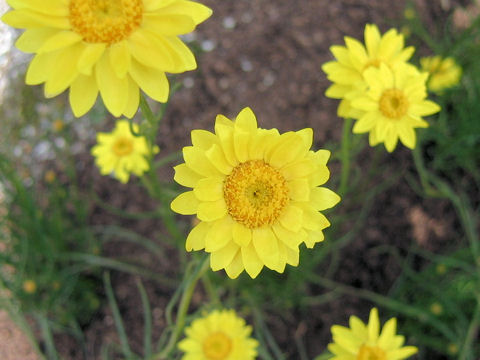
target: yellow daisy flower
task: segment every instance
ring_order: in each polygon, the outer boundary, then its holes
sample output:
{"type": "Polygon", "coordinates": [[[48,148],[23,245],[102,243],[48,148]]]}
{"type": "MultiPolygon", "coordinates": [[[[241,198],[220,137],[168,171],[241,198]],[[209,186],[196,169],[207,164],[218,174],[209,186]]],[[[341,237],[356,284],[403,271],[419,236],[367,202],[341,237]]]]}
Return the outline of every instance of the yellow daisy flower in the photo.
{"type": "Polygon", "coordinates": [[[399,63],[405,63],[412,55],[414,51],[413,47],[404,48],[404,36],[398,33],[396,29],[391,29],[382,36],[379,31],[377,26],[373,24],[367,24],[364,33],[365,45],[357,40],[347,36],[344,38],[346,46],[333,45],[329,48],[336,60],[325,63],[321,69],[327,74],[327,78],[334,83],[326,90],[326,96],[331,98],[342,99],[338,108],[338,116],[346,118],[353,118],[357,116],[358,112],[352,108],[347,95],[358,88],[364,88],[363,73],[371,67],[378,68],[382,62],[392,68],[399,63]]]}
{"type": "MultiPolygon", "coordinates": [[[[118,120],[114,130],[110,133],[97,133],[97,144],[91,149],[91,153],[95,156],[95,161],[102,175],[113,174],[113,176],[123,183],[127,183],[131,173],[140,176],[149,169],[149,164],[146,157],[150,155],[145,137],[141,136],[134,136],[131,132],[128,120],[118,120]]],[[[135,132],[139,130],[137,124],[132,124],[135,132]]],[[[156,146],[153,150],[156,154],[159,150],[156,146]]]]}
{"type": "Polygon", "coordinates": [[[456,85],[461,81],[462,70],[452,57],[443,58],[439,56],[435,56],[431,57],[425,57],[420,59],[420,63],[423,70],[430,74],[427,84],[428,89],[433,92],[438,93],[445,89],[450,88],[456,85]]]}
{"type": "Polygon", "coordinates": [[[178,343],[178,348],[186,353],[181,360],[251,360],[255,359],[257,352],[258,342],[250,336],[252,328],[246,325],[244,320],[236,315],[235,311],[231,310],[215,310],[205,317],[195,320],[185,331],[187,337],[178,343]]]}
{"type": "Polygon", "coordinates": [[[324,238],[322,230],[330,225],[325,216],[319,212],[335,205],[340,199],[338,195],[324,187],[319,187],[329,179],[329,171],[326,164],[331,153],[326,150],[310,151],[313,139],[313,131],[308,129],[280,134],[277,129],[258,129],[255,116],[250,108],[244,108],[234,122],[221,115],[217,115],[214,134],[204,130],[195,130],[191,133],[193,146],[183,148],[185,163],[175,166],[175,180],[180,184],[194,189],[179,195],[171,204],[172,211],[186,215],[196,214],[200,222],[192,230],[186,240],[186,251],[205,249],[210,255],[211,268],[215,271],[225,269],[229,277],[236,278],[244,269],[254,279],[264,266],[282,273],[287,263],[297,267],[299,259],[299,245],[304,241],[309,248],[324,238]]]}
{"type": "Polygon", "coordinates": [[[408,346],[402,347],[404,340],[404,336],[396,335],[396,317],[388,320],[381,331],[377,308],[373,308],[370,313],[368,324],[364,324],[360,319],[355,316],[351,316],[349,320],[350,328],[334,325],[331,329],[333,340],[328,346],[329,351],[334,355],[330,360],[400,360],[405,359],[418,352],[418,349],[413,346],[408,346]]]}
{"type": "Polygon", "coordinates": [[[425,99],[427,95],[425,82],[428,74],[419,72],[415,68],[405,65],[399,65],[393,71],[383,63],[379,68],[371,68],[365,71],[364,76],[368,88],[364,93],[354,99],[351,104],[360,114],[353,128],[353,133],[364,133],[369,132],[369,140],[371,147],[384,142],[387,151],[392,152],[396,146],[399,138],[406,147],[413,149],[417,143],[414,128],[423,128],[428,127],[428,123],[421,118],[438,112],[441,108],[435,103],[425,99]]]}
{"type": "Polygon", "coordinates": [[[164,103],[168,100],[169,86],[165,73],[178,73],[197,68],[195,58],[178,36],[192,31],[212,13],[210,9],[193,1],[179,0],[6,0],[13,10],[3,16],[2,20],[10,26],[26,30],[16,42],[17,48],[25,52],[35,54],[26,74],[26,83],[30,85],[45,83],[44,91],[46,97],[53,97],[70,88],[69,98],[73,113],[78,117],[86,113],[94,104],[99,92],[107,109],[115,116],[132,117],[139,107],[139,87],[151,98],[164,103]]]}

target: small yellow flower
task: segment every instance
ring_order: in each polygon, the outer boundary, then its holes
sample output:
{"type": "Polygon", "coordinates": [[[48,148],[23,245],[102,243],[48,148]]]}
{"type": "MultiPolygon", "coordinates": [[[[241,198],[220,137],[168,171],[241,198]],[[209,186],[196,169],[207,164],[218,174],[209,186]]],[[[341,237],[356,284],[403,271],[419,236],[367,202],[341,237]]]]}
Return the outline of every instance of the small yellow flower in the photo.
{"type": "Polygon", "coordinates": [[[52,124],[52,127],[55,132],[59,132],[63,130],[65,126],[64,122],[60,119],[56,119],[52,124]]]}
{"type": "Polygon", "coordinates": [[[443,309],[442,305],[437,302],[433,302],[430,307],[430,311],[435,315],[441,315],[443,313],[443,309]]]}
{"type": "Polygon", "coordinates": [[[363,76],[364,72],[370,68],[379,68],[382,63],[392,68],[399,63],[405,63],[412,55],[414,51],[413,47],[404,48],[404,39],[403,35],[398,33],[396,29],[391,29],[382,36],[379,31],[377,25],[367,24],[364,31],[365,45],[357,40],[350,37],[345,37],[345,46],[334,45],[329,48],[336,60],[325,63],[321,69],[327,74],[327,78],[334,83],[326,90],[326,96],[331,98],[342,99],[338,109],[338,115],[345,118],[355,118],[358,113],[351,105],[347,95],[358,88],[362,89],[365,86],[363,76]]]}
{"type": "Polygon", "coordinates": [[[351,316],[349,320],[350,328],[334,325],[331,329],[333,340],[328,346],[329,351],[334,355],[330,360],[400,360],[405,359],[418,352],[418,349],[413,346],[408,346],[402,347],[404,341],[404,337],[400,335],[396,335],[396,318],[392,318],[386,322],[381,332],[377,308],[373,308],[370,313],[368,324],[364,324],[360,319],[355,316],[351,316]]]}
{"type": "Polygon", "coordinates": [[[447,272],[447,268],[445,264],[438,264],[435,269],[437,273],[437,274],[442,275],[446,273],[447,272]]]}
{"type": "MultiPolygon", "coordinates": [[[[145,137],[141,136],[135,136],[131,133],[128,120],[118,120],[114,130],[110,133],[97,133],[97,144],[92,148],[91,153],[96,157],[95,161],[102,175],[113,174],[115,178],[124,183],[128,182],[131,173],[140,176],[149,169],[149,164],[146,158],[150,154],[145,137]]],[[[138,125],[133,123],[133,130],[138,133],[138,125]]],[[[154,153],[158,152],[158,148],[154,148],[154,153]]]]}
{"type": "Polygon", "coordinates": [[[23,283],[23,290],[28,294],[32,294],[36,292],[37,287],[36,283],[32,280],[28,279],[30,280],[25,280],[23,283]]]}
{"type": "Polygon", "coordinates": [[[444,90],[455,86],[461,81],[462,70],[452,57],[443,58],[439,56],[434,56],[432,57],[425,57],[420,59],[420,63],[423,70],[429,73],[429,78],[427,84],[429,90],[436,93],[440,93],[444,90]]]}
{"type": "Polygon", "coordinates": [[[452,355],[454,355],[458,354],[459,349],[458,345],[457,345],[454,343],[450,343],[447,348],[448,353],[452,355]]]}
{"type": "Polygon", "coordinates": [[[178,36],[192,31],[213,13],[210,9],[194,1],[182,0],[158,1],[154,0],[6,0],[13,9],[1,18],[5,23],[15,28],[26,29],[16,42],[16,47],[25,52],[35,54],[26,74],[26,83],[30,85],[45,83],[44,91],[46,97],[53,97],[70,88],[69,99],[74,115],[78,117],[86,113],[94,104],[99,92],[107,109],[115,116],[132,117],[139,107],[139,88],[156,101],[165,102],[168,98],[169,84],[165,73],[179,73],[197,68],[195,58],[178,36]]]}
{"type": "Polygon", "coordinates": [[[205,317],[196,320],[185,330],[186,334],[186,338],[179,342],[178,347],[186,354],[181,358],[184,360],[254,360],[257,354],[258,341],[250,337],[253,328],[246,325],[244,320],[236,315],[235,311],[231,310],[215,310],[205,317]]]}
{"type": "Polygon", "coordinates": [[[254,279],[264,266],[281,273],[287,264],[297,267],[299,260],[299,245],[303,242],[310,248],[324,239],[322,230],[331,225],[321,211],[332,207],[341,199],[333,191],[321,186],[329,179],[329,171],[326,165],[330,154],[328,150],[311,151],[313,132],[309,129],[280,134],[277,129],[258,129],[255,116],[250,108],[244,108],[233,121],[221,115],[217,116],[214,133],[203,130],[192,130],[192,145],[183,148],[185,162],[175,167],[175,182],[194,189],[179,195],[171,204],[172,210],[183,215],[196,215],[201,222],[193,228],[186,240],[186,251],[205,249],[210,255],[211,268],[215,271],[224,269],[229,277],[236,278],[244,269],[254,279]]]}
{"type": "Polygon", "coordinates": [[[369,132],[369,140],[371,147],[383,142],[388,152],[392,152],[395,148],[399,139],[407,147],[413,149],[416,144],[416,137],[414,129],[428,127],[428,123],[421,118],[438,112],[441,108],[435,103],[425,99],[427,95],[425,83],[428,75],[419,73],[413,66],[398,65],[393,71],[383,63],[379,69],[371,68],[365,71],[364,76],[367,85],[367,89],[352,100],[351,104],[359,113],[358,119],[353,128],[353,133],[364,133],[369,132]]]}
{"type": "Polygon", "coordinates": [[[56,177],[56,175],[54,171],[52,170],[48,170],[45,172],[44,179],[45,181],[50,184],[53,183],[56,177]]]}

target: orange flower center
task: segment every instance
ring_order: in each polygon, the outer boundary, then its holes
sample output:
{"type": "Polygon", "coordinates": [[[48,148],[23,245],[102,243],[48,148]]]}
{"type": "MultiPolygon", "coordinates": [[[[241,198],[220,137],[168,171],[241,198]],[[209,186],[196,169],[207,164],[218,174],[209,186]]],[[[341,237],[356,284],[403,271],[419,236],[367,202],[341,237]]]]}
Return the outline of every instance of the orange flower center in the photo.
{"type": "Polygon", "coordinates": [[[384,350],[379,347],[375,346],[371,346],[363,345],[360,348],[356,358],[356,360],[387,360],[386,354],[384,350]]]}
{"type": "Polygon", "coordinates": [[[404,94],[401,90],[392,88],[384,91],[380,98],[379,105],[379,109],[382,114],[386,117],[393,119],[399,119],[407,113],[409,105],[408,100],[404,94]]]}
{"type": "Polygon", "coordinates": [[[142,21],[143,9],[143,4],[142,0],[70,0],[69,9],[69,19],[73,30],[82,36],[85,42],[92,43],[106,43],[110,44],[118,42],[128,37],[135,29],[139,27],[142,21]]]}
{"type": "Polygon", "coordinates": [[[289,193],[285,178],[275,169],[261,160],[250,160],[235,167],[225,181],[223,191],[228,211],[233,219],[251,229],[273,224],[289,201],[289,193]]]}
{"type": "Polygon", "coordinates": [[[118,157],[122,157],[131,154],[133,151],[133,141],[130,139],[126,137],[120,137],[114,141],[113,146],[113,148],[112,146],[113,151],[118,157]]]}
{"type": "Polygon", "coordinates": [[[203,343],[203,352],[207,359],[212,360],[222,360],[227,358],[230,353],[232,349],[232,340],[226,335],[222,332],[216,332],[209,335],[208,336],[203,343]]]}

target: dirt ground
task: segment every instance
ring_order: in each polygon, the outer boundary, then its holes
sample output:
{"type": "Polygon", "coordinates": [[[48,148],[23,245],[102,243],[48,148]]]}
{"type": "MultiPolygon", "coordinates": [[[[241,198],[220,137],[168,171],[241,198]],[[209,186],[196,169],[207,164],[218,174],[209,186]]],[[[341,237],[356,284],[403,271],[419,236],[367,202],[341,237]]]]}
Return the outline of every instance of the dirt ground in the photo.
{"type": "MultiPolygon", "coordinates": [[[[235,116],[244,106],[251,106],[262,128],[278,128],[281,132],[309,127],[314,129],[315,149],[340,141],[342,120],[336,117],[337,101],[325,97],[324,93],[329,84],[320,66],[332,58],[328,48],[334,44],[343,44],[344,35],[362,39],[365,23],[376,23],[383,33],[403,15],[406,1],[380,0],[220,0],[202,0],[215,11],[212,17],[199,27],[195,34],[195,41],[204,51],[198,58],[198,70],[179,76],[185,86],[174,95],[164,118],[157,142],[165,155],[190,144],[189,131],[198,128],[212,130],[216,114],[235,116]]],[[[450,211],[443,202],[420,202],[418,196],[405,184],[382,194],[370,210],[370,215],[358,242],[343,250],[336,280],[350,285],[383,292],[389,288],[399,272],[398,264],[389,256],[368,250],[381,243],[396,245],[400,250],[408,248],[411,238],[432,250],[442,246],[447,240],[454,224],[439,221],[450,211]],[[365,255],[361,258],[355,255],[361,252],[365,255]]],[[[330,339],[330,326],[334,323],[346,323],[349,315],[356,314],[365,319],[371,305],[357,299],[343,297],[336,301],[313,307],[308,316],[294,310],[280,319],[267,318],[267,323],[288,359],[298,359],[296,346],[291,339],[301,336],[310,359],[321,352],[330,339]]],[[[97,194],[112,205],[132,212],[152,210],[155,205],[137,184],[124,185],[99,175],[87,153],[79,163],[82,174],[81,182],[93,185],[97,194]]],[[[111,311],[105,304],[85,330],[86,352],[82,354],[74,340],[64,336],[57,338],[60,350],[65,359],[99,359],[101,344],[117,339],[111,311]]],[[[134,349],[141,348],[143,322],[139,297],[133,276],[113,274],[112,278],[118,302],[134,349]]],[[[150,254],[138,247],[112,244],[103,249],[105,255],[137,261],[167,276],[179,276],[178,257],[166,255],[161,264],[150,254]]],[[[153,309],[155,336],[164,328],[164,311],[172,291],[151,281],[145,283],[153,309]]],[[[431,22],[449,15],[457,1],[425,1],[417,1],[426,19],[431,22]]],[[[153,239],[162,239],[161,225],[155,220],[122,220],[121,225],[153,239]]],[[[380,177],[387,177],[398,168],[406,172],[411,165],[410,153],[401,147],[384,163],[385,171],[380,177]]],[[[121,221],[98,208],[92,208],[92,224],[108,224],[121,221]]],[[[167,255],[177,252],[173,246],[164,244],[167,255]]],[[[173,171],[169,169],[162,174],[163,179],[172,179],[173,171]]],[[[194,298],[193,306],[198,306],[202,299],[201,294],[194,298]]],[[[371,155],[365,153],[360,160],[368,164],[371,155]]],[[[339,166],[333,163],[332,168],[334,177],[339,166]]],[[[311,295],[317,289],[309,289],[311,295]]]]}

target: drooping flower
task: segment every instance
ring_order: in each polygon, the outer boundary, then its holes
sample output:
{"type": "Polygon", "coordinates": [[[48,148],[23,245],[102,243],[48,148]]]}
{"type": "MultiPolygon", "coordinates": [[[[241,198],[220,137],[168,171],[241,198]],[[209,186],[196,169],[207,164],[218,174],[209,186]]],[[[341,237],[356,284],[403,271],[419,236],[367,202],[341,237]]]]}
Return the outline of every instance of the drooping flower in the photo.
{"type": "Polygon", "coordinates": [[[77,117],[86,113],[94,104],[99,92],[107,109],[114,115],[132,117],[139,107],[139,88],[153,99],[164,103],[168,98],[169,86],[165,73],[179,73],[196,68],[196,62],[192,53],[177,36],[194,31],[196,26],[211,15],[210,9],[196,2],[185,0],[171,0],[165,1],[147,0],[6,0],[13,9],[1,18],[4,22],[15,28],[26,29],[16,42],[16,47],[25,52],[36,54],[28,67],[26,83],[30,85],[45,83],[44,92],[46,97],[53,97],[70,88],[69,97],[73,112],[77,117]]]}
{"type": "Polygon", "coordinates": [[[373,24],[367,24],[364,33],[365,45],[355,39],[348,36],[344,38],[346,46],[333,45],[329,48],[336,60],[323,64],[322,69],[327,75],[327,78],[334,83],[326,90],[326,96],[331,98],[342,99],[338,108],[338,116],[346,118],[353,118],[357,116],[359,112],[352,108],[350,99],[358,88],[362,90],[365,86],[363,75],[366,70],[372,67],[377,69],[383,63],[392,68],[401,63],[405,63],[412,55],[414,51],[413,47],[404,48],[404,36],[398,33],[396,29],[391,29],[382,36],[379,31],[377,26],[373,24]]]}
{"type": "Polygon", "coordinates": [[[419,350],[413,346],[402,346],[404,343],[404,336],[396,334],[396,317],[388,320],[380,332],[380,323],[377,309],[373,308],[370,313],[368,324],[364,324],[360,319],[355,316],[351,316],[349,320],[349,328],[337,325],[332,326],[331,330],[333,339],[333,343],[328,344],[328,349],[334,355],[331,360],[400,360],[405,359],[416,353],[419,350]]]}
{"type": "Polygon", "coordinates": [[[244,108],[233,121],[221,115],[217,116],[214,134],[204,130],[195,130],[191,133],[193,146],[183,148],[185,163],[175,166],[175,180],[180,184],[194,189],[179,195],[171,204],[172,211],[186,215],[196,215],[201,222],[192,229],[186,240],[186,251],[205,249],[210,255],[211,268],[215,271],[224,268],[230,278],[236,278],[244,269],[254,279],[264,266],[282,273],[287,263],[297,267],[299,259],[299,246],[303,241],[310,248],[324,239],[322,230],[330,225],[325,216],[319,212],[335,205],[340,199],[338,195],[324,187],[319,187],[329,179],[329,171],[326,164],[331,153],[327,150],[311,151],[313,132],[309,129],[279,134],[277,129],[258,129],[255,116],[250,108],[244,108]]]}
{"type": "MultiPolygon", "coordinates": [[[[129,179],[130,174],[134,174],[140,176],[149,169],[149,163],[146,157],[152,155],[147,144],[146,138],[142,136],[134,136],[131,131],[129,122],[126,120],[118,120],[114,130],[110,133],[97,133],[97,144],[91,149],[91,153],[95,156],[95,161],[102,175],[114,174],[112,175],[123,183],[127,183],[129,179]]],[[[138,132],[138,124],[132,124],[134,132],[138,132]]],[[[158,152],[158,148],[154,146],[153,153],[158,152]]]]}
{"type": "Polygon", "coordinates": [[[427,100],[426,81],[428,74],[419,72],[413,67],[405,65],[399,65],[393,70],[384,64],[381,64],[380,68],[370,68],[363,73],[367,87],[365,91],[352,100],[351,106],[356,109],[359,114],[353,128],[353,133],[364,133],[369,132],[369,140],[371,147],[383,142],[388,152],[392,152],[395,148],[399,139],[407,147],[413,149],[416,144],[416,135],[414,129],[428,127],[428,123],[422,119],[422,116],[432,115],[441,109],[435,102],[427,100]]]}
{"type": "Polygon", "coordinates": [[[454,59],[450,57],[444,58],[440,56],[434,56],[432,57],[425,57],[420,59],[420,63],[423,70],[429,73],[429,78],[427,84],[429,90],[436,93],[440,93],[444,90],[455,86],[460,82],[462,71],[461,67],[456,63],[454,59]]]}

